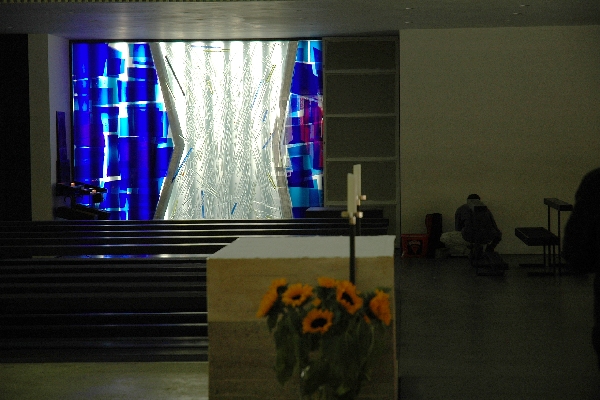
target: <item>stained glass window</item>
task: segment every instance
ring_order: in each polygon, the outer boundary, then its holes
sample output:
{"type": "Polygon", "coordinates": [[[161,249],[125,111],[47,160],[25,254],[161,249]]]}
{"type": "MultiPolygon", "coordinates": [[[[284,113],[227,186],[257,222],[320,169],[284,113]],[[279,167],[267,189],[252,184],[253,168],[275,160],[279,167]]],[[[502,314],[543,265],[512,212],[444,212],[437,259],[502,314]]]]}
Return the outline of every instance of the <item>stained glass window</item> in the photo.
{"type": "Polygon", "coordinates": [[[158,79],[148,43],[75,43],[72,47],[74,178],[78,181],[106,188],[107,193],[100,207],[109,211],[112,219],[134,219],[145,220],[153,218],[168,165],[173,149],[173,143],[169,135],[169,123],[158,85],[158,79]]]}
{"type": "Polygon", "coordinates": [[[323,190],[322,183],[323,167],[322,144],[323,95],[322,90],[322,58],[321,41],[299,41],[291,86],[286,129],[290,164],[288,168],[288,183],[294,217],[303,217],[306,209],[310,207],[319,207],[323,205],[323,190]]]}
{"type": "Polygon", "coordinates": [[[300,217],[308,206],[322,206],[322,86],[320,41],[301,41],[235,42],[101,43],[74,43],[72,47],[74,166],[75,180],[104,187],[109,191],[99,207],[109,211],[112,219],[132,219],[263,218],[300,217]]]}

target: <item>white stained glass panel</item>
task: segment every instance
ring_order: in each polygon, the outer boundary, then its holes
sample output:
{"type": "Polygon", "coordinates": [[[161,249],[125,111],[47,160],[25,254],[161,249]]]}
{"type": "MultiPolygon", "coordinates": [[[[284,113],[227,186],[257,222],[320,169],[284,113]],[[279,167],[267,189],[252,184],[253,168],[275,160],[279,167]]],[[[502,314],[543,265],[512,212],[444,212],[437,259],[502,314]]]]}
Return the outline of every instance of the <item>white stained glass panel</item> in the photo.
{"type": "Polygon", "coordinates": [[[285,179],[277,179],[277,174],[284,170],[280,154],[283,127],[295,52],[295,42],[280,41],[258,42],[235,41],[231,42],[170,42],[152,44],[152,50],[167,110],[175,147],[167,178],[164,185],[155,218],[174,219],[228,219],[291,218],[290,201],[285,179]]]}

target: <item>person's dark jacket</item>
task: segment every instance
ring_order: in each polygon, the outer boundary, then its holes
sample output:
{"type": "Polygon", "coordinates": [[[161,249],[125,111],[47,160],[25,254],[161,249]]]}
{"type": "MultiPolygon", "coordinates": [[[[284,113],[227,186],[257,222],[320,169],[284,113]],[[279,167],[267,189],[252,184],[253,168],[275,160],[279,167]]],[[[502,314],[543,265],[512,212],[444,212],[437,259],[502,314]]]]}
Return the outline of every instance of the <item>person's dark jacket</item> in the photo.
{"type": "Polygon", "coordinates": [[[565,226],[562,248],[562,254],[571,270],[581,273],[596,273],[594,281],[594,325],[592,334],[593,344],[597,355],[600,369],[600,273],[600,226],[600,168],[589,172],[582,180],[575,196],[575,201],[572,212],[565,226]]]}
{"type": "Polygon", "coordinates": [[[502,239],[502,234],[496,223],[493,215],[481,200],[477,199],[468,199],[466,204],[459,207],[455,213],[455,230],[461,232],[463,239],[471,243],[478,243],[485,244],[490,242],[495,239],[502,239]]]}

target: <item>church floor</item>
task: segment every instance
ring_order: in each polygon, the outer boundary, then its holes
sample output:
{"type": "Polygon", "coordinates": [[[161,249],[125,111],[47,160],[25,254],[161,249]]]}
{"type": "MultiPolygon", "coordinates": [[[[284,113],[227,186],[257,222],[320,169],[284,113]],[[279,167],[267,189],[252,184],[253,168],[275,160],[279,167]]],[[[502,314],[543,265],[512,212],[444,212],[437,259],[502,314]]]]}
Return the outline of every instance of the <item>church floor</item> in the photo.
{"type": "Polygon", "coordinates": [[[5,400],[204,400],[208,399],[208,364],[204,362],[147,362],[142,363],[68,363],[0,364],[0,399],[5,400]]]}
{"type": "MultiPolygon", "coordinates": [[[[592,320],[592,277],[561,276],[531,277],[518,264],[539,262],[542,255],[526,256],[504,256],[510,267],[504,277],[477,277],[465,258],[435,259],[397,259],[397,295],[401,317],[397,324],[401,344],[398,349],[401,398],[406,400],[467,399],[581,400],[600,399],[600,378],[590,340],[592,320]]],[[[54,399],[67,400],[83,399],[102,400],[122,399],[133,400],[186,399],[203,400],[208,398],[208,363],[181,362],[177,363],[108,363],[0,364],[0,400],[54,399]]]]}
{"type": "Polygon", "coordinates": [[[399,362],[402,399],[486,399],[569,400],[600,399],[600,377],[591,343],[592,312],[593,304],[592,276],[528,277],[529,269],[520,267],[519,263],[538,263],[542,261],[542,255],[528,256],[502,256],[510,266],[504,277],[490,277],[478,276],[465,258],[440,260],[426,259],[403,259],[397,276],[401,306],[399,362]]]}

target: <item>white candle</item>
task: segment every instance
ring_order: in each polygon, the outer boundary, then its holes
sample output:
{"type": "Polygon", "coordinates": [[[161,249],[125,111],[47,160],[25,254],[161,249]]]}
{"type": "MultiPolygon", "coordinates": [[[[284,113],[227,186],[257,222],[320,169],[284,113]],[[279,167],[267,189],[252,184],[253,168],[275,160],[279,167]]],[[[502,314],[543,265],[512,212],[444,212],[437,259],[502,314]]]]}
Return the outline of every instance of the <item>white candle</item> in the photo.
{"type": "Polygon", "coordinates": [[[357,210],[355,183],[354,175],[348,172],[347,177],[347,210],[351,219],[353,217],[357,210]]]}
{"type": "Polygon", "coordinates": [[[357,164],[353,166],[353,173],[355,181],[355,189],[357,198],[356,200],[358,205],[360,205],[360,201],[362,193],[361,190],[362,190],[361,185],[361,164],[357,164]]]}

